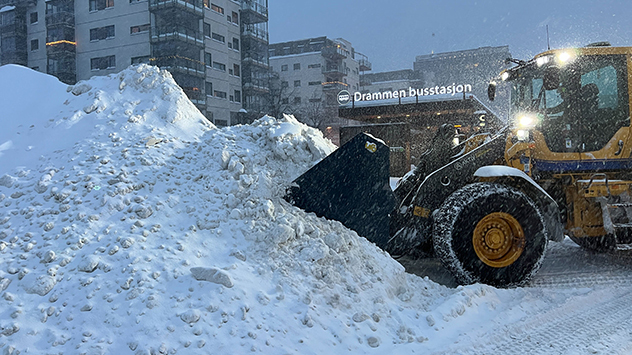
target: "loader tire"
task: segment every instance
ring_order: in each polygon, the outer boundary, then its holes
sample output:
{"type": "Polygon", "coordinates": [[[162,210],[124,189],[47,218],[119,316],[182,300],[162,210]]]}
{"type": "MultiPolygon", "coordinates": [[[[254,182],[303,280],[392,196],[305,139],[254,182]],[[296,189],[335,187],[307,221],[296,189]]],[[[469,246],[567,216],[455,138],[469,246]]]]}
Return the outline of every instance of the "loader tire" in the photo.
{"type": "Polygon", "coordinates": [[[468,185],[455,192],[445,200],[435,217],[433,229],[433,242],[435,253],[460,284],[483,283],[498,287],[510,287],[525,284],[539,269],[543,260],[548,238],[545,220],[537,206],[529,197],[519,190],[502,184],[482,182],[468,185]]]}
{"type": "Polygon", "coordinates": [[[616,240],[614,236],[610,235],[603,236],[597,237],[576,237],[571,235],[569,238],[578,245],[584,249],[591,251],[598,252],[605,252],[613,250],[616,248],[616,240]]]}

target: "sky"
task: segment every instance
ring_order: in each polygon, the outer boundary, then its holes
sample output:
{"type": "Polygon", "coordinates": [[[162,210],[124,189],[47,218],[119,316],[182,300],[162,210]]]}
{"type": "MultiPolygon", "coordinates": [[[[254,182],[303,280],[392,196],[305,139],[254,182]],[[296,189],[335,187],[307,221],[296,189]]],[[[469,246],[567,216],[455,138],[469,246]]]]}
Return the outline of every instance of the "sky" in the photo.
{"type": "Polygon", "coordinates": [[[549,35],[549,41],[551,49],[573,46],[580,46],[599,41],[607,41],[616,46],[632,46],[632,22],[627,15],[632,14],[632,1],[614,0],[599,1],[593,0],[556,0],[506,1],[493,0],[481,1],[415,1],[391,0],[387,2],[351,0],[321,0],[317,1],[269,0],[269,21],[270,43],[290,41],[325,35],[332,39],[341,37],[351,42],[357,52],[367,55],[373,66],[373,72],[406,69],[411,69],[416,55],[471,49],[486,46],[508,46],[512,56],[519,59],[527,59],[547,49],[547,24],[549,35]]]}

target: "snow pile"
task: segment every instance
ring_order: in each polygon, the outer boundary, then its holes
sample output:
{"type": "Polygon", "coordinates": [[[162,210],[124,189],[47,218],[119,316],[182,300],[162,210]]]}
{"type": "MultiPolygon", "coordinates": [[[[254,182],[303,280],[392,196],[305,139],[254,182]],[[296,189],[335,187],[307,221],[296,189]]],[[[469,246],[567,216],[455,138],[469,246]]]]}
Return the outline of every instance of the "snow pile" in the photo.
{"type": "MultiPolygon", "coordinates": [[[[59,353],[72,354],[130,353],[143,354],[206,353],[229,354],[255,352],[269,354],[343,352],[413,352],[421,346],[441,345],[440,331],[456,318],[468,316],[475,322],[479,306],[497,302],[494,289],[479,285],[453,290],[405,273],[404,268],[375,246],[337,222],[324,220],[286,203],[281,197],[290,181],[335,149],[319,132],[287,116],[282,119],[264,117],[251,125],[216,129],[207,123],[167,72],[141,64],[114,75],[94,78],[63,90],[47,76],[8,66],[0,68],[0,83],[5,76],[16,75],[15,84],[50,85],[50,101],[36,105],[45,95],[31,98],[34,104],[14,104],[0,124],[12,124],[10,133],[2,132],[0,142],[12,142],[1,157],[0,189],[0,349],[8,353],[59,353]]],[[[0,98],[17,90],[3,87],[0,98]]]]}

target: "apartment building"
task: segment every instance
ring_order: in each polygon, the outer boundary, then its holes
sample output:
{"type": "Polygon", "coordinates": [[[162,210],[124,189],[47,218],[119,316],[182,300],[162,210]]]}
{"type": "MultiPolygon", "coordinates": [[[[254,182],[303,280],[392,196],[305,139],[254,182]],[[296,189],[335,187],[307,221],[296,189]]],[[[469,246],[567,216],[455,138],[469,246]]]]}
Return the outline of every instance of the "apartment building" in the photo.
{"type": "Polygon", "coordinates": [[[359,92],[364,93],[390,92],[400,90],[408,90],[409,87],[417,88],[421,85],[420,80],[419,73],[411,69],[362,74],[360,77],[360,88],[359,92]]]}
{"type": "Polygon", "coordinates": [[[287,113],[293,113],[299,116],[315,116],[313,120],[307,117],[307,123],[316,126],[330,125],[335,124],[338,119],[338,108],[337,95],[341,90],[358,91],[360,87],[360,73],[371,69],[371,65],[366,56],[357,53],[350,42],[341,38],[331,39],[324,36],[288,42],[269,44],[269,50],[270,64],[273,72],[277,76],[283,89],[280,94],[282,102],[285,106],[287,113]]]}
{"type": "Polygon", "coordinates": [[[243,123],[244,112],[265,112],[269,90],[268,37],[267,26],[268,16],[266,0],[0,0],[0,64],[16,63],[56,76],[65,83],[71,84],[95,75],[105,75],[118,72],[132,64],[147,63],[169,70],[191,100],[209,120],[219,126],[243,123]]]}
{"type": "Polygon", "coordinates": [[[508,46],[499,46],[495,47],[482,47],[474,49],[440,53],[435,53],[416,56],[413,68],[417,77],[421,79],[421,86],[426,87],[445,86],[467,84],[472,86],[472,93],[483,103],[494,110],[501,116],[505,116],[509,106],[509,89],[506,85],[499,87],[496,100],[492,102],[487,99],[487,90],[489,82],[497,77],[501,71],[511,66],[505,60],[511,56],[508,46]]]}

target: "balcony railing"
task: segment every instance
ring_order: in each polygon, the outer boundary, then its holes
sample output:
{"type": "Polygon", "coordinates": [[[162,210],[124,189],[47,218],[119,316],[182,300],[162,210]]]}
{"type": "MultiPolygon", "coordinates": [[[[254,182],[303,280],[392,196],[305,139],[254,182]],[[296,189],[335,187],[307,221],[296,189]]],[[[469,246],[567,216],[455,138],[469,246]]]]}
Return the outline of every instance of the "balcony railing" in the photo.
{"type": "Polygon", "coordinates": [[[206,95],[198,88],[183,88],[184,93],[186,94],[190,101],[197,105],[206,105],[206,95]]]}
{"type": "Polygon", "coordinates": [[[76,51],[76,43],[72,41],[64,40],[50,40],[52,41],[47,41],[46,46],[47,55],[54,55],[60,53],[72,53],[73,55],[76,51]]]}
{"type": "Polygon", "coordinates": [[[242,34],[244,35],[253,37],[261,40],[267,42],[269,42],[269,35],[267,31],[265,30],[249,24],[250,25],[245,25],[242,34]]]}
{"type": "Polygon", "coordinates": [[[332,82],[326,82],[322,83],[322,86],[323,90],[328,90],[337,91],[344,90],[348,88],[348,84],[343,83],[343,82],[334,81],[332,82]]]}
{"type": "Polygon", "coordinates": [[[14,20],[7,23],[4,23],[0,25],[0,33],[7,34],[21,35],[25,37],[26,37],[26,23],[27,22],[16,19],[14,19],[14,20]]]}
{"type": "Polygon", "coordinates": [[[268,8],[265,6],[255,1],[251,0],[242,0],[241,12],[242,20],[246,23],[257,23],[266,22],[268,19],[268,8]]]}
{"type": "Polygon", "coordinates": [[[5,6],[23,6],[25,7],[32,6],[36,5],[37,1],[35,0],[0,0],[0,8],[4,7],[5,6]]]}
{"type": "Polygon", "coordinates": [[[336,65],[325,65],[327,66],[323,66],[322,71],[323,74],[328,75],[335,76],[339,76],[339,77],[347,75],[342,66],[336,65]]]}
{"type": "Polygon", "coordinates": [[[371,62],[367,59],[366,58],[362,58],[358,60],[359,68],[360,71],[370,71],[372,70],[372,66],[371,62]]]}
{"type": "Polygon", "coordinates": [[[253,90],[266,93],[270,91],[269,86],[269,81],[266,79],[260,79],[250,78],[248,82],[244,82],[243,84],[243,88],[247,90],[253,90]]]}
{"type": "Polygon", "coordinates": [[[189,58],[175,55],[173,56],[167,56],[152,58],[150,58],[150,64],[151,64],[170,71],[175,71],[192,75],[194,76],[203,77],[205,76],[205,66],[202,62],[189,58]]]}
{"type": "Polygon", "coordinates": [[[247,53],[243,56],[242,61],[245,63],[249,63],[261,66],[261,67],[268,68],[269,66],[269,60],[267,57],[263,56],[255,55],[247,53]]]}
{"type": "Polygon", "coordinates": [[[169,40],[179,40],[202,46],[204,46],[204,40],[202,32],[182,26],[165,26],[161,27],[151,27],[151,42],[157,42],[169,40]]]}
{"type": "Polygon", "coordinates": [[[204,16],[204,6],[202,0],[149,0],[149,8],[151,11],[163,9],[174,8],[180,9],[200,15],[204,16]]]}
{"type": "Polygon", "coordinates": [[[340,46],[327,46],[322,49],[321,52],[323,56],[328,58],[335,59],[342,59],[347,57],[346,51],[340,46]]]}
{"type": "Polygon", "coordinates": [[[75,27],[75,20],[74,13],[70,12],[62,11],[63,12],[52,13],[46,15],[46,25],[48,26],[65,25],[71,27],[75,27]]]}

